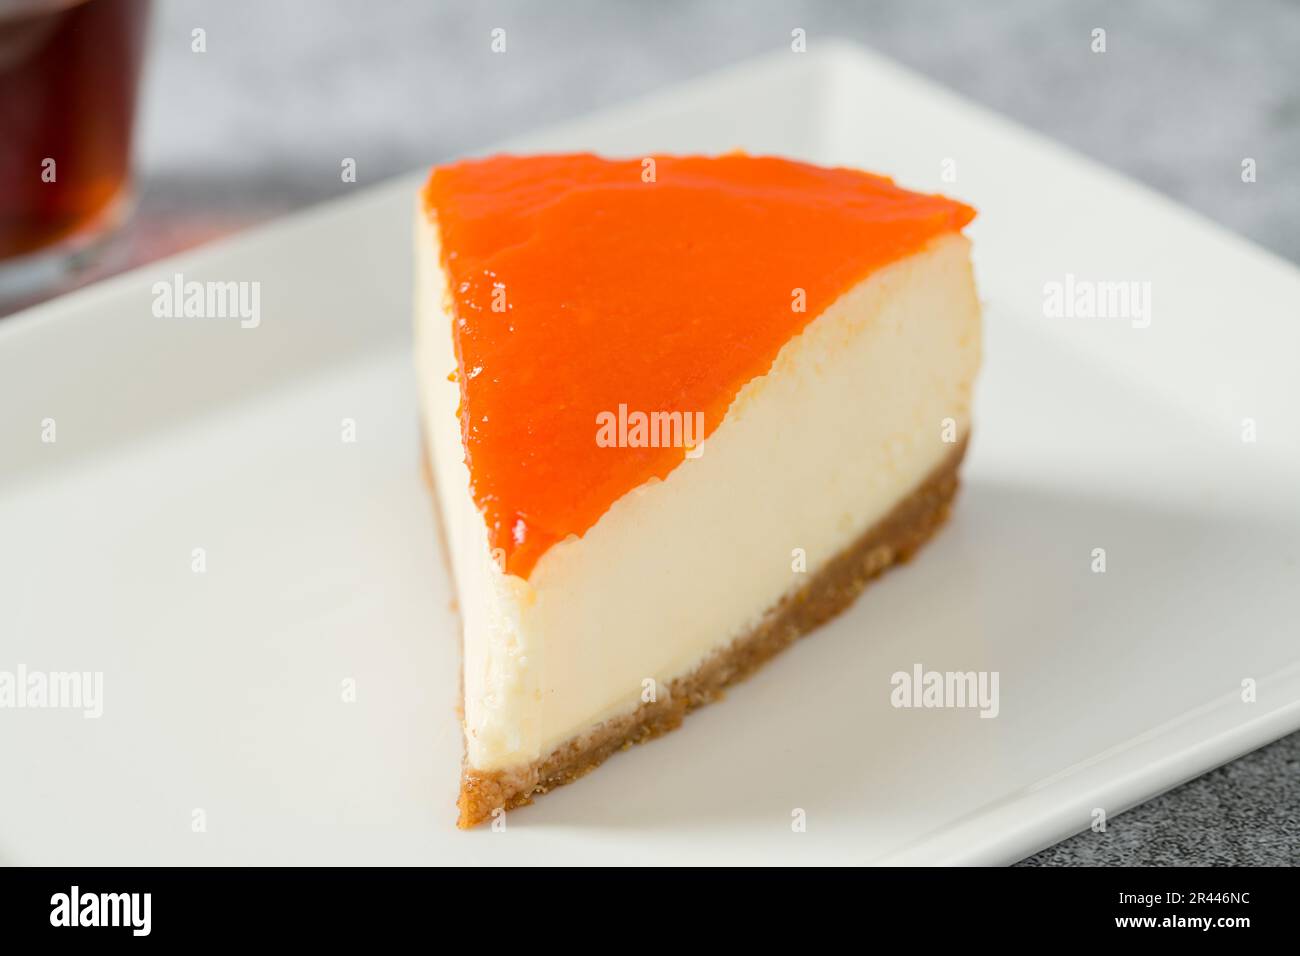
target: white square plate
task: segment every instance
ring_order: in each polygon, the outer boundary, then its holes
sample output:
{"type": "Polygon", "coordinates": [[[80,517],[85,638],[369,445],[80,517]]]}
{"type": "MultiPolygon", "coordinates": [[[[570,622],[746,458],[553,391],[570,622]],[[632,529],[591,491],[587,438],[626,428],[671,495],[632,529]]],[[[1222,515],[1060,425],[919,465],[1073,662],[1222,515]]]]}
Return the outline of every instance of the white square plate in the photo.
{"type": "Polygon", "coordinates": [[[410,327],[412,177],[112,280],[0,323],[0,670],[103,672],[103,716],[71,710],[0,709],[0,861],[24,863],[402,862],[407,863],[1010,862],[1212,767],[1300,726],[1300,335],[1298,271],[1157,196],[856,48],[826,43],[812,53],[776,55],[623,108],[508,144],[511,149],[590,149],[620,155],[748,149],[887,172],[909,187],[950,192],[981,209],[972,231],[988,328],[972,449],[953,522],[911,565],[887,575],[848,612],[670,735],[511,815],[505,833],[455,831],[453,805],[460,759],[456,621],[419,462],[410,327]],[[919,663],[928,669],[998,671],[1001,713],[989,721],[968,710],[896,710],[889,705],[890,675],[919,663]],[[187,279],[260,281],[262,322],[154,318],[152,284],[179,272],[187,279]],[[1044,318],[1044,283],[1077,278],[1151,282],[1152,323],[1044,318]],[[1106,549],[1107,572],[1092,572],[1094,548],[1106,549]],[[807,832],[791,832],[794,809],[806,812],[807,832]],[[206,573],[192,571],[193,549],[205,549],[206,573]],[[342,442],[343,419],[355,421],[356,442],[342,442]],[[1243,442],[1243,419],[1253,419],[1258,440],[1243,442]]]}

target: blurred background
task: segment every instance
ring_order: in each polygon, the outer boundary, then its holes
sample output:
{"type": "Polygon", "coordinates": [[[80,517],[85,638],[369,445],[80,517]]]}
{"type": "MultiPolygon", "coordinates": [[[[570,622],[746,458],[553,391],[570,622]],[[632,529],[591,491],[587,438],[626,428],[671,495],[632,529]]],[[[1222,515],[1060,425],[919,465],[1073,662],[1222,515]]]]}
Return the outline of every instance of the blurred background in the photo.
{"type": "MultiPolygon", "coordinates": [[[[771,51],[788,49],[792,28],[804,28],[809,48],[833,36],[860,42],[1179,201],[1293,262],[1300,262],[1300,3],[1295,0],[1140,0],[1126,3],[1013,0],[979,4],[949,0],[790,0],[553,0],[546,2],[403,0],[167,0],[153,4],[135,129],[135,212],[99,257],[48,295],[403,173],[771,51]],[[340,182],[341,158],[357,159],[357,186],[340,182]],[[507,55],[490,52],[491,30],[507,30],[507,55]],[[1106,54],[1090,51],[1091,32],[1106,29],[1106,54]],[[1242,184],[1241,162],[1256,160],[1257,183],[1242,184]]],[[[1294,735],[1114,820],[1104,841],[1088,833],[1038,854],[1033,863],[1300,863],[1300,735],[1294,735]]],[[[0,20],[0,65],[18,55],[0,20]]],[[[0,148],[15,125],[0,111],[0,148]]],[[[0,0],[0,15],[32,1],[0,0]]]]}
{"type": "Polygon", "coordinates": [[[774,0],[572,0],[450,3],[425,0],[167,0],[158,4],[142,105],[139,148],[144,222],[174,221],[182,242],[212,214],[233,225],[281,213],[340,193],[339,157],[356,157],[359,182],[373,182],[773,50],[787,48],[792,27],[805,28],[810,46],[826,35],[852,38],[1148,184],[1294,261],[1300,261],[1300,8],[1294,0],[1175,0],[1123,3],[1033,0],[976,4],[933,0],[781,2],[774,0]],[[1240,160],[1248,155],[1258,162],[1258,188],[1241,188],[1240,160]],[[1095,56],[1088,47],[1092,28],[1107,29],[1107,53],[1095,56]],[[490,53],[490,30],[507,29],[508,55],[490,53]],[[191,29],[206,29],[207,54],[191,53],[191,29]]]}
{"type": "MultiPolygon", "coordinates": [[[[95,267],[75,279],[79,283],[355,189],[339,180],[340,159],[354,157],[360,186],[405,172],[788,45],[791,28],[803,27],[811,47],[830,36],[855,39],[1184,203],[1294,262],[1300,260],[1300,4],[1294,0],[1139,0],[1125,3],[1037,0],[974,4],[951,0],[657,0],[554,0],[546,3],[502,0],[168,0],[154,4],[136,127],[137,213],[95,267]],[[493,27],[507,29],[508,55],[493,55],[488,44],[493,27]],[[1240,176],[1243,157],[1256,159],[1259,180],[1246,188],[1240,176]],[[1091,30],[1107,30],[1105,55],[1090,51],[1091,30]],[[202,30],[205,52],[195,52],[194,30],[202,30]]],[[[0,0],[3,9],[41,0],[0,0]]]]}

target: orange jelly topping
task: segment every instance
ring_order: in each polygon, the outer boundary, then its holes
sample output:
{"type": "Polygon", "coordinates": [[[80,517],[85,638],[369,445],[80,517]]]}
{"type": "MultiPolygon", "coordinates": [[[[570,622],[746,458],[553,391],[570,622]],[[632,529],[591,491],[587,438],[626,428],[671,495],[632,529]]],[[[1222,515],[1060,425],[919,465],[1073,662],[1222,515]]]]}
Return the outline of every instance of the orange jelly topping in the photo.
{"type": "Polygon", "coordinates": [[[707,439],[745,383],[768,372],[779,350],[841,295],[879,268],[917,251],[939,234],[958,231],[974,217],[974,209],[949,199],[902,190],[887,179],[845,168],[823,168],[781,159],[732,154],[714,158],[658,156],[617,161],[582,155],[494,156],[435,168],[424,190],[424,207],[439,229],[458,369],[462,435],[473,494],[505,571],[526,578],[551,545],[591,528],[617,499],[651,479],[662,479],[685,460],[690,423],[701,423],[707,439]],[[655,413],[677,413],[683,427],[670,429],[666,415],[639,429],[655,413]]]}

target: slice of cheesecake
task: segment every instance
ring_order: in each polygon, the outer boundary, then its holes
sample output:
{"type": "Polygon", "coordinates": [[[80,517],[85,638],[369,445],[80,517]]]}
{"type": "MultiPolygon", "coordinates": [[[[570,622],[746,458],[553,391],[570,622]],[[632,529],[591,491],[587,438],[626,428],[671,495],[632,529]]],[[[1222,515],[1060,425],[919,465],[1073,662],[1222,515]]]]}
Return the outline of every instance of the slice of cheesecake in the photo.
{"type": "Polygon", "coordinates": [[[714,158],[658,156],[613,162],[590,155],[502,156],[434,168],[418,203],[416,348],[426,446],[462,621],[465,756],[459,802],[461,826],[470,826],[583,774],[620,748],[659,735],[800,636],[845,608],[872,577],[913,553],[947,517],[968,435],[972,386],[980,361],[980,314],[963,229],[975,211],[943,197],[913,193],[865,172],[732,154],[714,158]]]}

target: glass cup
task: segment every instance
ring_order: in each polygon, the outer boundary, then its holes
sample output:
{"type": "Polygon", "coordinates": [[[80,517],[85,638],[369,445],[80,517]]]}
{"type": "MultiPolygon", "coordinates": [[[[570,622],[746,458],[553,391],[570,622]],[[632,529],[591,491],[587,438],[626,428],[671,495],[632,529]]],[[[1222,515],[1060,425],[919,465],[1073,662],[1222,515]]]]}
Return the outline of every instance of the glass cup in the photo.
{"type": "Polygon", "coordinates": [[[36,295],[93,259],[105,240],[126,217],[132,205],[131,139],[150,0],[0,0],[0,303],[36,295]]]}

